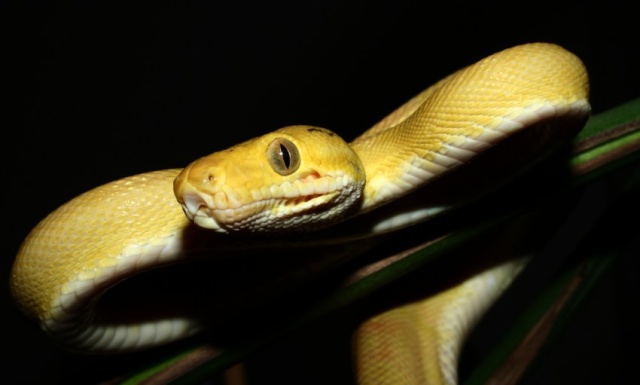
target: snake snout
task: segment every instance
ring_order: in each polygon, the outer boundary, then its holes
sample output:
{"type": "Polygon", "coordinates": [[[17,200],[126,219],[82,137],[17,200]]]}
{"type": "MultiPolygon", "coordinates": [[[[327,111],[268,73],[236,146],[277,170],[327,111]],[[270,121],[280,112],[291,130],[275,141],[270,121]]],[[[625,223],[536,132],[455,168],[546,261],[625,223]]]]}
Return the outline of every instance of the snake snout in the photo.
{"type": "Polygon", "coordinates": [[[224,182],[224,173],[214,172],[211,167],[204,167],[196,161],[186,167],[176,178],[174,182],[174,192],[178,202],[180,203],[187,218],[191,221],[202,227],[219,231],[226,232],[213,217],[212,210],[226,206],[225,194],[220,191],[220,184],[224,182]]]}

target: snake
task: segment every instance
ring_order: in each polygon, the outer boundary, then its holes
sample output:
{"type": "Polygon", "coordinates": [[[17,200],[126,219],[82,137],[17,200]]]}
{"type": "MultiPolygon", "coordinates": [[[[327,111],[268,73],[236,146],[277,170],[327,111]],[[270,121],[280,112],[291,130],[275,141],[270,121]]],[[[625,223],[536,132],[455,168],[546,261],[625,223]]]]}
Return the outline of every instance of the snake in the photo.
{"type": "MultiPolygon", "coordinates": [[[[564,142],[581,128],[590,113],[588,73],[582,60],[558,44],[538,42],[509,47],[456,71],[422,91],[349,143],[329,129],[305,125],[288,126],[200,158],[183,168],[154,171],[127,177],[98,187],[76,197],[49,214],[32,229],[17,252],[10,278],[11,293],[18,307],[61,347],[83,353],[114,353],[136,351],[162,345],[199,333],[208,326],[199,318],[168,310],[156,319],[118,319],[126,310],[116,310],[111,316],[101,309],[102,297],[131,278],[162,267],[191,261],[191,253],[201,246],[200,238],[212,237],[223,250],[228,239],[228,250],[258,254],[272,233],[279,242],[311,242],[318,235],[317,244],[331,243],[330,229],[342,225],[339,238],[371,237],[422,222],[438,211],[429,200],[429,186],[444,175],[454,174],[509,138],[532,127],[545,127],[544,143],[564,142]],[[367,221],[360,234],[350,234],[350,221],[377,211],[418,191],[420,199],[411,211],[367,221]],[[255,234],[264,235],[255,246],[250,241],[255,234]]],[[[455,383],[455,359],[464,336],[483,301],[490,303],[520,269],[520,262],[510,262],[474,276],[467,281],[427,300],[396,309],[367,321],[377,327],[363,327],[358,339],[358,372],[362,383],[407,383],[455,383]],[[400,342],[393,337],[403,333],[409,323],[424,331],[412,342],[400,342]],[[393,364],[385,364],[379,353],[395,343],[400,351],[393,364]],[[411,375],[398,377],[400,366],[408,370],[411,375]],[[381,327],[384,318],[388,319],[394,327],[381,327]],[[375,339],[376,334],[386,339],[386,343],[375,339]]]]}

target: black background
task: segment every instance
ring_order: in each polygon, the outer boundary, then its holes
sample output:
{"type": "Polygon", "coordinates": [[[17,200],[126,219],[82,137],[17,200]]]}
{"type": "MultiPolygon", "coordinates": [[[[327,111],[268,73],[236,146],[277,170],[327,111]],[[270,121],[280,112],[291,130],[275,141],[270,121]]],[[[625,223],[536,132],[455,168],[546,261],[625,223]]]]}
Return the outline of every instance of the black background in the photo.
{"type": "MultiPolygon", "coordinates": [[[[629,1],[584,2],[576,1],[501,2],[497,1],[434,2],[401,0],[375,2],[326,0],[301,2],[110,2],[87,1],[4,3],[2,14],[7,18],[4,47],[6,112],[3,134],[3,157],[9,169],[3,183],[4,199],[3,274],[7,281],[12,258],[31,227],[57,206],[84,191],[111,180],[145,171],[183,166],[195,158],[288,124],[310,124],[330,128],[349,140],[426,86],[452,71],[502,49],[525,42],[544,41],[561,44],[582,58],[590,73],[593,112],[597,113],[640,96],[638,7],[629,1]]],[[[91,384],[107,370],[97,357],[80,357],[61,352],[17,313],[5,289],[3,319],[4,346],[3,377],[17,383],[65,383],[72,379],[91,384]]],[[[588,350],[586,361],[572,360],[565,372],[590,371],[595,356],[605,358],[611,351],[599,351],[599,345],[571,350],[571,344],[562,358],[588,350]]],[[[549,363],[551,374],[566,364],[549,363]]],[[[623,349],[626,343],[618,341],[612,349],[623,349]]],[[[274,379],[281,375],[282,367],[273,370],[274,379]]]]}

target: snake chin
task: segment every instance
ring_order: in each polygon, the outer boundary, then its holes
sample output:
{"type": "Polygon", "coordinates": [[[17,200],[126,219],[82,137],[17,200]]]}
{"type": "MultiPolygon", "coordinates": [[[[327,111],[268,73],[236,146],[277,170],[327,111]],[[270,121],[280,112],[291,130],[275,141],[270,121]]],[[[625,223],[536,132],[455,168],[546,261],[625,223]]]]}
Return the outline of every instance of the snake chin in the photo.
{"type": "MultiPolygon", "coordinates": [[[[197,210],[196,214],[191,216],[190,218],[197,226],[217,232],[222,233],[228,233],[228,230],[221,226],[221,224],[211,215],[206,213],[207,210],[203,208],[197,210]]],[[[183,209],[188,218],[191,214],[187,214],[187,210],[183,208],[183,209]]]]}

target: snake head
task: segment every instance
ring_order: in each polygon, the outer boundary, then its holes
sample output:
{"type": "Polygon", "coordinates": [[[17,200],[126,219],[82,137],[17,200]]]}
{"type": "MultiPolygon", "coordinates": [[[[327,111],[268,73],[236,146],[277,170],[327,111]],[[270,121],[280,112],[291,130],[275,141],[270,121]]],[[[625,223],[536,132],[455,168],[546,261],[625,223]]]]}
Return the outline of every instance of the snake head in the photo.
{"type": "Polygon", "coordinates": [[[361,200],[365,181],[364,169],[359,158],[344,140],[331,131],[321,128],[306,126],[289,126],[201,158],[188,165],[174,181],[174,192],[187,217],[201,227],[224,233],[238,231],[267,232],[311,230],[332,224],[344,218],[351,210],[355,210],[361,200]]]}

